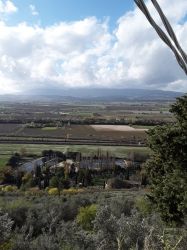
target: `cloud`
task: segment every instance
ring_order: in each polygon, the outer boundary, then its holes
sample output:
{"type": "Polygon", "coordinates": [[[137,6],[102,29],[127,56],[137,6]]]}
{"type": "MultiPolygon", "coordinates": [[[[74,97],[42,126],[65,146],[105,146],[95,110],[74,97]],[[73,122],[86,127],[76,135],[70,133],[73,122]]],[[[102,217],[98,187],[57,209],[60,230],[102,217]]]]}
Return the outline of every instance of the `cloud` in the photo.
{"type": "Polygon", "coordinates": [[[18,9],[17,8],[12,1],[6,0],[8,1],[0,1],[0,13],[3,14],[10,14],[16,12],[17,12],[18,9]]]}
{"type": "MultiPolygon", "coordinates": [[[[132,11],[127,13],[118,20],[115,30],[109,32],[109,26],[107,20],[101,21],[94,17],[86,18],[82,20],[71,22],[63,22],[46,27],[32,26],[25,23],[21,23],[16,26],[8,26],[2,22],[0,24],[0,89],[1,93],[29,91],[36,89],[60,89],[64,87],[82,87],[86,86],[95,87],[112,87],[160,89],[183,91],[187,91],[187,82],[185,74],[178,65],[173,54],[159,38],[153,29],[139,10],[136,8],[132,11]]],[[[166,0],[160,0],[159,2],[167,15],[185,51],[187,51],[187,22],[184,18],[187,11],[187,4],[186,0],[166,0]]],[[[148,1],[149,10],[156,15],[150,1],[148,1]]]]}
{"type": "Polygon", "coordinates": [[[35,16],[39,15],[38,11],[37,11],[35,6],[31,4],[30,6],[29,4],[29,8],[30,10],[32,15],[35,16]]]}

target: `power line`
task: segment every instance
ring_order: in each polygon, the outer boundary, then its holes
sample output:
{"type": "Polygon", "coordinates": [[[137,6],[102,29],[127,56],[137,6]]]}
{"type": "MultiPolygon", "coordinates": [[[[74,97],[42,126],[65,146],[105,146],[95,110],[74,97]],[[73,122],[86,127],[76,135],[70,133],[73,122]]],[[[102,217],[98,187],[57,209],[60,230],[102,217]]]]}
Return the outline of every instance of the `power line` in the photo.
{"type": "Polygon", "coordinates": [[[185,73],[187,76],[187,56],[183,49],[181,47],[173,30],[168,20],[164,14],[161,8],[156,0],[151,0],[151,1],[159,14],[160,17],[169,35],[169,36],[162,30],[154,20],[151,15],[145,3],[144,4],[144,0],[134,0],[136,4],[140,9],[146,17],[149,22],[155,30],[159,36],[163,41],[173,52],[178,62],[178,63],[185,73]],[[175,46],[173,45],[174,42],[175,46]]]}

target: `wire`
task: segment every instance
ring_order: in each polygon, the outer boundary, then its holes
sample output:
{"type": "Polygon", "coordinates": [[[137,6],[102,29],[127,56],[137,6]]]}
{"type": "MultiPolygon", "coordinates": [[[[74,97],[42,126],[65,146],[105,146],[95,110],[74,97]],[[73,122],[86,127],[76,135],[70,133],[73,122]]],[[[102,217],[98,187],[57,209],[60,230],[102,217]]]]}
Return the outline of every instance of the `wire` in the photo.
{"type": "Polygon", "coordinates": [[[152,17],[145,3],[144,4],[144,0],[134,0],[136,4],[140,9],[146,17],[159,36],[163,41],[173,52],[175,56],[178,63],[185,73],[187,76],[187,56],[183,49],[181,47],[173,30],[169,22],[163,12],[161,8],[156,0],[151,0],[151,1],[155,7],[158,12],[161,19],[169,35],[169,36],[159,27],[152,17]],[[174,42],[175,46],[172,44],[172,40],[174,42]],[[171,37],[171,41],[170,39],[171,37]]]}

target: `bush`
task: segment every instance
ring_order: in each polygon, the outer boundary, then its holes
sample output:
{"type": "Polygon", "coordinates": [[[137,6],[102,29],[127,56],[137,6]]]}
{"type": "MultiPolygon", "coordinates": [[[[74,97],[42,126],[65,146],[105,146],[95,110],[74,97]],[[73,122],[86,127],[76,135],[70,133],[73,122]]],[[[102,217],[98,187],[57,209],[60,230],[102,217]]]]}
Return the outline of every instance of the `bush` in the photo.
{"type": "Polygon", "coordinates": [[[115,189],[130,188],[134,186],[129,182],[125,180],[121,180],[120,178],[110,178],[112,179],[108,179],[107,184],[107,189],[115,189]]]}
{"type": "Polygon", "coordinates": [[[12,250],[12,243],[9,239],[8,241],[3,243],[4,244],[0,244],[0,250],[12,250]]]}
{"type": "MultiPolygon", "coordinates": [[[[124,198],[123,196],[117,195],[117,196],[111,199],[110,198],[109,207],[110,209],[112,214],[117,217],[120,217],[122,213],[123,214],[126,216],[130,216],[134,207],[134,201],[132,199],[128,198],[124,198]]],[[[105,200],[103,205],[106,205],[106,201],[105,200]]]]}
{"type": "Polygon", "coordinates": [[[2,191],[7,192],[12,192],[17,190],[17,188],[18,187],[9,185],[4,187],[3,186],[2,191]]]}
{"type": "Polygon", "coordinates": [[[80,224],[84,230],[91,230],[93,229],[93,225],[92,223],[95,218],[97,210],[97,206],[94,204],[92,204],[92,205],[84,207],[81,207],[79,210],[79,212],[77,216],[77,220],[78,224],[80,224]]]}
{"type": "Polygon", "coordinates": [[[53,176],[50,180],[50,187],[54,188],[58,188],[60,183],[60,178],[56,177],[58,176],[53,176]]]}
{"type": "Polygon", "coordinates": [[[79,189],[72,188],[68,189],[64,189],[63,192],[64,194],[68,194],[72,195],[80,193],[84,191],[83,189],[79,189]]]}
{"type": "Polygon", "coordinates": [[[10,217],[14,222],[14,227],[22,227],[25,222],[27,215],[27,213],[31,205],[31,203],[21,198],[19,198],[17,199],[7,203],[4,208],[8,213],[10,217]]]}
{"type": "Polygon", "coordinates": [[[137,199],[135,203],[135,205],[137,209],[143,216],[147,216],[147,215],[151,214],[151,213],[153,209],[153,204],[151,204],[150,200],[145,197],[140,197],[142,198],[137,199]]]}
{"type": "Polygon", "coordinates": [[[37,187],[31,187],[33,188],[29,188],[26,192],[25,190],[25,195],[28,196],[41,196],[45,194],[46,193],[42,190],[41,190],[37,187]]]}
{"type": "Polygon", "coordinates": [[[48,190],[48,194],[51,195],[59,195],[59,191],[58,188],[51,188],[48,190]]]}
{"type": "Polygon", "coordinates": [[[5,186],[3,185],[0,186],[0,191],[4,191],[3,190],[5,186]]]}
{"type": "Polygon", "coordinates": [[[5,241],[9,239],[11,233],[11,229],[13,224],[13,222],[9,217],[7,213],[5,215],[0,209],[0,246],[1,248],[1,244],[4,243],[5,243],[5,241]]]}

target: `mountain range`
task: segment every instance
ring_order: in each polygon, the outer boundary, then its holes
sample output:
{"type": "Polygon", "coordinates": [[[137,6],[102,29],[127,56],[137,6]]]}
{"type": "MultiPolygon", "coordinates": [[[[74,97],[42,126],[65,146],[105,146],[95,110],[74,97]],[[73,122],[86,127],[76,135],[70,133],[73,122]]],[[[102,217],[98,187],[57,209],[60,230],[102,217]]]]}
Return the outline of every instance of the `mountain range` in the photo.
{"type": "Polygon", "coordinates": [[[39,101],[44,102],[48,101],[55,102],[62,102],[71,101],[71,102],[84,101],[82,102],[89,101],[95,102],[99,101],[102,102],[129,101],[156,101],[161,100],[166,101],[170,101],[174,100],[178,97],[182,96],[184,93],[180,92],[170,91],[156,90],[134,89],[118,89],[112,88],[114,89],[102,88],[71,88],[69,89],[64,89],[58,92],[54,91],[48,92],[50,91],[45,92],[39,91],[35,93],[27,94],[29,93],[18,95],[0,95],[0,101],[11,101],[9,102],[18,101],[24,102],[27,101],[39,101]]]}

